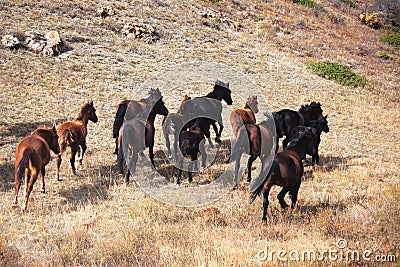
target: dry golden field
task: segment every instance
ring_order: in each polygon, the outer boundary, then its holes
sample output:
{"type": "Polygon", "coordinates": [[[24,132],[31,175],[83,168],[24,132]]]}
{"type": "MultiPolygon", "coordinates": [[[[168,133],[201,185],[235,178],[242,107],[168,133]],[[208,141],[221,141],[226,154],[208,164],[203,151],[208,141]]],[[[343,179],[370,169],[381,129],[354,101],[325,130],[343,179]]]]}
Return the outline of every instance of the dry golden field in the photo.
{"type": "MultiPolygon", "coordinates": [[[[224,0],[219,2],[158,0],[138,1],[64,1],[2,0],[0,4],[0,36],[33,29],[44,33],[55,29],[72,50],[56,56],[44,57],[22,49],[14,51],[1,47],[0,54],[0,214],[0,266],[400,266],[400,145],[399,141],[400,113],[400,54],[398,49],[378,42],[383,30],[376,30],[359,23],[358,14],[372,9],[372,1],[354,1],[356,8],[351,7],[343,0],[317,0],[318,7],[308,8],[292,1],[224,0]],[[224,64],[235,69],[256,85],[271,111],[287,108],[296,109],[312,101],[319,101],[328,117],[330,133],[323,133],[320,146],[321,164],[314,168],[306,165],[296,210],[282,213],[276,198],[279,188],[271,190],[267,226],[261,222],[262,204],[260,199],[249,205],[248,184],[241,180],[239,187],[209,205],[193,208],[181,208],[159,202],[146,195],[134,182],[127,187],[118,175],[112,136],[112,125],[116,106],[123,97],[136,99],[135,90],[148,79],[174,65],[196,61],[206,61],[224,64]],[[29,210],[23,214],[21,207],[12,205],[14,193],[14,151],[19,140],[41,125],[51,125],[75,118],[86,99],[93,99],[99,120],[96,124],[89,122],[87,139],[88,149],[82,165],[78,165],[78,176],[73,175],[65,158],[61,167],[62,182],[57,182],[55,155],[47,166],[46,182],[47,192],[42,194],[40,179],[35,185],[29,201],[29,210]],[[306,66],[312,61],[329,61],[350,66],[354,72],[367,78],[368,82],[364,88],[346,87],[313,74],[306,66]],[[159,40],[149,43],[122,35],[121,28],[137,18],[152,26],[159,32],[159,40]],[[108,5],[114,8],[115,14],[106,18],[99,17],[95,9],[108,5]],[[311,251],[323,257],[302,258],[302,253],[311,251]],[[377,56],[381,51],[390,55],[396,60],[386,60],[377,56]],[[360,260],[353,260],[345,255],[360,251],[360,260]],[[204,17],[202,12],[211,8],[211,15],[204,17]],[[348,242],[341,250],[338,240],[348,242]]],[[[173,112],[178,104],[175,91],[163,90],[164,99],[168,108],[173,112]]],[[[165,164],[160,146],[156,146],[156,164],[165,164]]],[[[241,107],[244,103],[234,102],[233,107],[241,107]]],[[[176,172],[169,172],[171,181],[176,176],[176,172]]],[[[182,87],[180,96],[189,93],[182,87]]],[[[215,173],[209,171],[205,174],[212,178],[215,173]]],[[[233,92],[246,96],[248,91],[237,92],[233,92]]],[[[262,109],[256,119],[262,120],[262,109]]],[[[19,194],[20,204],[23,197],[22,189],[19,194]]],[[[219,161],[215,168],[224,167],[219,161]]],[[[207,92],[188,92],[201,95],[207,92]]]]}

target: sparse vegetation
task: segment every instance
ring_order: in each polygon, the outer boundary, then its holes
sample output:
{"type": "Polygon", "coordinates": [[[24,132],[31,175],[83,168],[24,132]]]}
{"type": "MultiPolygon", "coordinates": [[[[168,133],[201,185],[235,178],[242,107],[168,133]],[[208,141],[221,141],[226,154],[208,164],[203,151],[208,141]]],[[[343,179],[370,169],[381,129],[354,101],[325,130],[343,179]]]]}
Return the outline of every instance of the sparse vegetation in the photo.
{"type": "Polygon", "coordinates": [[[310,64],[309,63],[309,68],[315,73],[322,77],[323,77],[329,80],[333,80],[342,85],[356,87],[364,87],[367,82],[366,77],[355,74],[350,68],[350,67],[330,62],[315,62],[310,64]]]}
{"type": "Polygon", "coordinates": [[[392,46],[398,48],[400,48],[400,31],[388,31],[380,36],[379,39],[381,42],[392,46]]]}
{"type": "Polygon", "coordinates": [[[297,3],[303,6],[310,8],[314,8],[316,5],[314,1],[312,0],[293,0],[294,3],[297,3]]]}
{"type": "Polygon", "coordinates": [[[383,59],[390,60],[394,60],[394,58],[385,52],[379,52],[377,55],[378,57],[383,59]]]}

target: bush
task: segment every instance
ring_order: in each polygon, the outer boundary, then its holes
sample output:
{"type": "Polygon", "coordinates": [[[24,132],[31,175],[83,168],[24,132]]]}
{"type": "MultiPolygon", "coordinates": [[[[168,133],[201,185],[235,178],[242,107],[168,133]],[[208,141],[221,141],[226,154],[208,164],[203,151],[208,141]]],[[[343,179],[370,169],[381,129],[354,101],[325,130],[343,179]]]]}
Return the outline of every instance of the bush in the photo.
{"type": "Polygon", "coordinates": [[[315,6],[315,2],[314,4],[313,0],[293,0],[294,3],[297,3],[309,8],[314,8],[315,6]]]}
{"type": "Polygon", "coordinates": [[[376,54],[378,55],[377,56],[380,58],[388,60],[394,60],[394,58],[385,52],[380,52],[376,54]]]}
{"type": "Polygon", "coordinates": [[[356,87],[362,87],[366,85],[367,81],[365,77],[358,75],[351,71],[349,67],[334,63],[328,62],[316,62],[309,64],[309,68],[315,73],[320,76],[330,80],[333,80],[342,85],[356,87]]]}
{"type": "Polygon", "coordinates": [[[399,48],[400,46],[400,31],[390,31],[380,36],[379,41],[382,41],[380,42],[399,48]]]}

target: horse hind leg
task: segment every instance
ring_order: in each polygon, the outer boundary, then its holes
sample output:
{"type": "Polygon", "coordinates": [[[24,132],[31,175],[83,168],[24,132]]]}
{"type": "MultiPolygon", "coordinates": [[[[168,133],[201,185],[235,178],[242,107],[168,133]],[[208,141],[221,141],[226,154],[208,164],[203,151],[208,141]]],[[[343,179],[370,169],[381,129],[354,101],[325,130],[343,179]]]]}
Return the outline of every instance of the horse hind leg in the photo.
{"type": "Polygon", "coordinates": [[[87,145],[86,144],[82,144],[80,147],[79,151],[80,151],[79,162],[82,166],[83,158],[83,157],[87,149],[87,145]]]}
{"type": "Polygon", "coordinates": [[[27,210],[29,197],[31,192],[32,192],[33,186],[37,179],[38,173],[36,169],[34,169],[31,171],[31,175],[30,180],[27,175],[26,178],[26,187],[25,202],[23,207],[23,211],[26,212],[27,210]]]}
{"type": "Polygon", "coordinates": [[[45,169],[45,165],[42,165],[41,170],[42,186],[43,193],[44,193],[46,192],[45,187],[45,173],[46,173],[45,169]]]}
{"type": "Polygon", "coordinates": [[[278,195],[277,196],[277,197],[282,209],[284,209],[288,207],[288,205],[285,201],[284,199],[285,195],[285,194],[290,190],[286,188],[282,188],[282,189],[278,195]]]}
{"type": "Polygon", "coordinates": [[[59,177],[60,168],[62,160],[62,156],[60,151],[60,154],[57,155],[56,166],[56,176],[58,181],[62,181],[61,180],[59,177]]]}
{"type": "Polygon", "coordinates": [[[78,149],[77,147],[72,148],[71,146],[71,152],[70,163],[72,170],[73,174],[76,175],[75,160],[78,149]]]}
{"type": "Polygon", "coordinates": [[[267,223],[267,210],[269,205],[269,201],[268,198],[271,187],[266,187],[268,188],[264,189],[263,194],[263,212],[262,221],[266,223],[267,223]]]}
{"type": "Polygon", "coordinates": [[[248,168],[248,173],[247,182],[250,183],[252,179],[251,174],[251,170],[253,162],[256,160],[257,156],[252,156],[248,159],[247,170],[248,168]]]}
{"type": "Polygon", "coordinates": [[[298,192],[300,187],[301,181],[301,180],[293,186],[289,193],[289,195],[291,199],[291,209],[295,209],[294,208],[297,202],[298,196],[298,192]]]}

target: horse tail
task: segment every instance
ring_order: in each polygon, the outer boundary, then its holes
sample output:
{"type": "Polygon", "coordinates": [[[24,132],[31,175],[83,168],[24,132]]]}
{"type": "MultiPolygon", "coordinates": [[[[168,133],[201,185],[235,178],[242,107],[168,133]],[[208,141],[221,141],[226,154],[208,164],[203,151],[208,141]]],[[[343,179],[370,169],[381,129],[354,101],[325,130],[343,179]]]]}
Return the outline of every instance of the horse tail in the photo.
{"type": "Polygon", "coordinates": [[[231,162],[235,161],[239,158],[240,160],[241,155],[244,153],[250,153],[250,149],[249,136],[246,128],[243,124],[242,127],[239,128],[237,133],[236,134],[236,141],[234,145],[231,153],[232,157],[231,158],[231,162]]]}
{"type": "Polygon", "coordinates": [[[189,154],[189,151],[191,147],[191,143],[189,139],[187,138],[181,141],[183,142],[180,142],[180,149],[182,153],[183,156],[185,156],[189,154]]]}
{"type": "Polygon", "coordinates": [[[60,151],[60,153],[64,152],[66,150],[67,146],[70,146],[73,141],[74,141],[72,132],[70,130],[66,129],[65,129],[61,134],[59,141],[60,151]]]}
{"type": "Polygon", "coordinates": [[[117,111],[115,115],[113,126],[113,138],[117,138],[119,133],[119,130],[123,123],[127,108],[128,107],[127,104],[123,103],[119,105],[117,111]]]}
{"type": "Polygon", "coordinates": [[[34,152],[34,149],[32,148],[28,148],[24,150],[22,157],[18,163],[16,173],[17,171],[17,177],[19,181],[21,181],[25,174],[25,169],[28,168],[29,168],[29,163],[31,156],[34,152]]]}
{"type": "Polygon", "coordinates": [[[176,130],[175,127],[176,127],[174,122],[173,119],[173,113],[171,113],[165,117],[163,121],[163,129],[165,134],[170,135],[174,134],[175,130],[176,130]]]}
{"type": "MultiPolygon", "coordinates": [[[[273,175],[279,166],[278,162],[275,160],[274,160],[270,169],[268,173],[265,177],[264,179],[258,187],[250,194],[249,203],[250,205],[255,200],[257,196],[259,196],[264,188],[264,185],[268,178],[273,175]]],[[[262,173],[261,171],[261,173],[260,176],[262,173]]]]}

